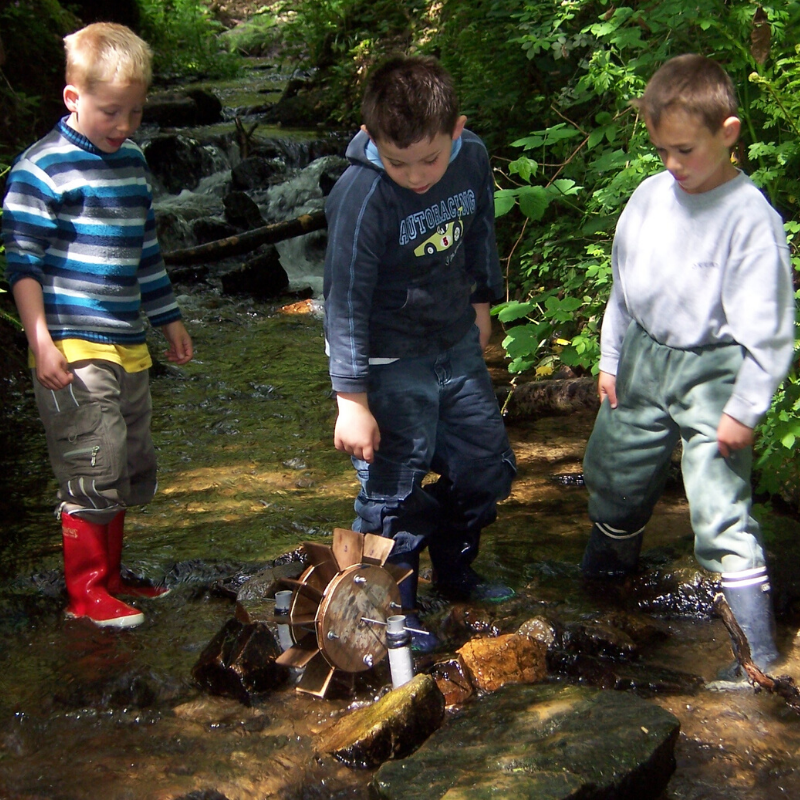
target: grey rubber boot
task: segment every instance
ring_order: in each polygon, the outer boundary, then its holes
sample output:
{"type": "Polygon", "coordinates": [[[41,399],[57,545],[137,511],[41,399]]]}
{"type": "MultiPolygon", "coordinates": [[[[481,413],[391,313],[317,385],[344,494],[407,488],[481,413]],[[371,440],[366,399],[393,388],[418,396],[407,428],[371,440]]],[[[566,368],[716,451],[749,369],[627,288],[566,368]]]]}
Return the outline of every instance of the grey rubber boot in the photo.
{"type": "Polygon", "coordinates": [[[584,577],[594,579],[610,579],[622,577],[636,570],[644,534],[644,527],[632,532],[614,528],[604,523],[594,523],[580,566],[584,577]]]}
{"type": "MultiPolygon", "coordinates": [[[[775,642],[775,625],[769,580],[766,566],[735,573],[723,573],[721,577],[723,594],[736,620],[746,637],[750,647],[752,660],[757,667],[763,671],[778,660],[779,654],[775,642]]],[[[731,680],[743,675],[737,662],[720,673],[720,678],[731,680]]]]}

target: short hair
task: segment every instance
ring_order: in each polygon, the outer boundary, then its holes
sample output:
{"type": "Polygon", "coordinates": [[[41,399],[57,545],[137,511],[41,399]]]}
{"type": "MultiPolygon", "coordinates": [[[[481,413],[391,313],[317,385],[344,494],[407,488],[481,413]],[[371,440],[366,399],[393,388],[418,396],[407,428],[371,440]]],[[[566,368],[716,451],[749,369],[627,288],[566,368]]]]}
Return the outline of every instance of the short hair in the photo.
{"type": "Polygon", "coordinates": [[[715,134],[727,118],[738,115],[738,102],[733,82],[723,68],[713,60],[697,54],[685,54],[670,59],[657,70],[648,83],[642,97],[633,103],[656,129],[665,111],[680,108],[691,114],[699,116],[707,127],[715,134]]]}
{"type": "Polygon", "coordinates": [[[423,56],[395,56],[378,66],[369,76],[362,101],[362,121],[373,140],[389,140],[399,148],[405,148],[426,138],[430,139],[441,133],[452,135],[459,117],[459,105],[452,78],[436,58],[423,56]]]}
{"type": "Polygon", "coordinates": [[[104,82],[140,82],[149,87],[152,77],[152,52],[150,46],[123,24],[101,22],[91,24],[65,37],[64,42],[66,57],[66,83],[91,92],[97,84],[104,82]]]}

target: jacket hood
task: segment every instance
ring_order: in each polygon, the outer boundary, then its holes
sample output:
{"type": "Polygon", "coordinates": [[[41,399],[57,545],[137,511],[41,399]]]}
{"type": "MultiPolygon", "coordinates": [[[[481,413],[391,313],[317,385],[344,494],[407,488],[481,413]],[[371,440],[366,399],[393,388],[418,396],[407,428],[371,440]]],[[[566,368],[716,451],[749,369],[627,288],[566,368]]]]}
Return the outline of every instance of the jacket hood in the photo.
{"type": "Polygon", "coordinates": [[[375,150],[375,160],[371,159],[368,154],[367,149],[371,141],[366,132],[361,129],[350,142],[346,150],[346,157],[354,164],[368,167],[379,172],[385,172],[375,150]]]}

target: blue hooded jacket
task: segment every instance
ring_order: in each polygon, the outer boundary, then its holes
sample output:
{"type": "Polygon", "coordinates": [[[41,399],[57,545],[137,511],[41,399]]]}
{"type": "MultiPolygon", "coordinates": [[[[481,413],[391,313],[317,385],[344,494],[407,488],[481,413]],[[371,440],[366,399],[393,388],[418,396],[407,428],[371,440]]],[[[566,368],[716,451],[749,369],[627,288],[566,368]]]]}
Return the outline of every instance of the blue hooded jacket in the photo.
{"type": "Polygon", "coordinates": [[[345,154],[352,163],[337,182],[326,203],[328,242],[324,274],[325,328],[333,389],[340,392],[367,392],[370,359],[414,357],[440,353],[459,342],[475,322],[474,304],[502,298],[503,284],[495,240],[493,185],[486,147],[477,135],[465,129],[454,145],[450,163],[442,178],[422,195],[397,185],[386,173],[374,152],[368,152],[369,138],[362,130],[352,140],[345,154]]]}

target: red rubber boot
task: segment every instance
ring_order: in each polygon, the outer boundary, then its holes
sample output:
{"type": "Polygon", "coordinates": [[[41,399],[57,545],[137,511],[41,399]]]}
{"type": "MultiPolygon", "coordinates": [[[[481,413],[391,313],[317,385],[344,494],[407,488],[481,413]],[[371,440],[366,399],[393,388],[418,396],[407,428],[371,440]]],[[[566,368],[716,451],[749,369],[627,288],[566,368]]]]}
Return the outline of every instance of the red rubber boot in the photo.
{"type": "Polygon", "coordinates": [[[70,601],[66,613],[69,618],[86,617],[100,627],[131,627],[141,624],[145,616],[138,610],[112,597],[107,590],[108,559],[107,526],[89,522],[74,515],[62,514],[62,530],[65,580],[70,601]]]}
{"type": "Polygon", "coordinates": [[[170,592],[169,588],[161,586],[154,586],[146,584],[139,585],[124,581],[121,576],[121,557],[123,545],[125,510],[121,510],[108,525],[108,580],[107,584],[109,593],[113,595],[131,596],[143,599],[153,599],[164,596],[170,592]]]}

